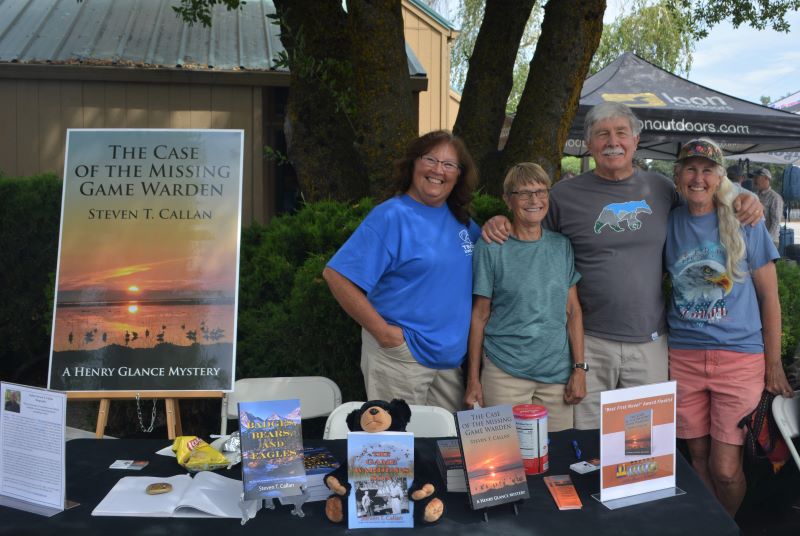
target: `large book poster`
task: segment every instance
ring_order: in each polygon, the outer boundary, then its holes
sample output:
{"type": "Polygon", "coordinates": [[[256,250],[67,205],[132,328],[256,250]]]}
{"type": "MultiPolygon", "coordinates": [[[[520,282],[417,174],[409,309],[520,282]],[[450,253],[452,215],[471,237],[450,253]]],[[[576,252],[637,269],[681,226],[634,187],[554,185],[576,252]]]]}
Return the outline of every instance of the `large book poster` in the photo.
{"type": "Polygon", "coordinates": [[[71,391],[122,390],[232,390],[234,379],[243,145],[243,131],[226,130],[134,130],[70,129],[67,135],[60,238],[48,388],[71,391]]]}
{"type": "Polygon", "coordinates": [[[675,381],[601,392],[601,438],[600,451],[601,465],[600,498],[603,502],[675,486],[675,409],[676,387],[675,381]]]}

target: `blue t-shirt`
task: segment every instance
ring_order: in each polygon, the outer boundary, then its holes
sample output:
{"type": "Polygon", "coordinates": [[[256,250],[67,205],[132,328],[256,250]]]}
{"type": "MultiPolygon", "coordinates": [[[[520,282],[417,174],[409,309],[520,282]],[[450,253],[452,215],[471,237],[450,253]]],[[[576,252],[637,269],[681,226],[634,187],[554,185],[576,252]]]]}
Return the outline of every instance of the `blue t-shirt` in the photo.
{"type": "Polygon", "coordinates": [[[483,345],[487,356],[497,367],[510,375],[545,383],[566,384],[573,370],[567,331],[567,301],[569,289],[579,281],[580,275],[575,270],[572,246],[567,238],[557,233],[543,229],[541,238],[536,241],[525,241],[511,237],[502,244],[478,241],[473,262],[473,294],[491,299],[491,313],[485,328],[483,345]]]}
{"type": "Polygon", "coordinates": [[[672,282],[673,292],[667,316],[669,327],[668,346],[680,349],[721,349],[749,353],[762,353],[764,348],[761,327],[761,316],[751,272],[778,258],[780,258],[762,220],[756,227],[741,226],[746,248],[746,256],[740,263],[740,268],[744,273],[743,280],[737,281],[725,270],[726,253],[720,242],[717,215],[713,212],[699,216],[691,216],[686,205],[673,209],[670,215],[665,253],[665,260],[672,282]]]}
{"type": "Polygon", "coordinates": [[[472,269],[472,252],[480,230],[472,220],[466,225],[459,223],[446,204],[439,207],[426,206],[405,195],[390,199],[374,208],[347,241],[329,262],[328,266],[364,290],[370,303],[388,323],[402,328],[405,340],[412,354],[419,363],[430,368],[444,369],[458,367],[465,358],[471,313],[472,269]]]}

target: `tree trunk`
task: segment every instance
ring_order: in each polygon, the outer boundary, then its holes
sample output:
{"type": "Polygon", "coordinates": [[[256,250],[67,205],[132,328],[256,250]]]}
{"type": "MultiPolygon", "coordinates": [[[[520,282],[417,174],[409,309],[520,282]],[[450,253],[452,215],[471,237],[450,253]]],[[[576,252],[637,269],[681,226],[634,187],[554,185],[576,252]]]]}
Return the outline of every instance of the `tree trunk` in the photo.
{"type": "Polygon", "coordinates": [[[603,26],[602,18],[606,7],[606,0],[564,0],[556,2],[548,2],[536,51],[530,65],[530,73],[509,133],[508,141],[500,159],[500,165],[493,169],[494,175],[484,175],[484,183],[490,185],[490,192],[501,192],[503,170],[517,162],[532,161],[540,164],[556,180],[560,175],[560,163],[570,127],[578,107],[581,90],[593,55],[599,44],[603,26]]]}
{"type": "Polygon", "coordinates": [[[514,63],[523,33],[536,0],[487,0],[483,20],[469,64],[469,68],[463,91],[458,115],[453,129],[455,134],[464,140],[480,170],[481,176],[492,167],[497,158],[498,143],[505,116],[506,103],[512,88],[514,63]]]}
{"type": "Polygon", "coordinates": [[[401,4],[400,0],[352,0],[347,3],[349,8],[348,23],[352,46],[355,132],[355,149],[363,161],[372,195],[379,196],[386,193],[391,182],[394,161],[402,156],[407,143],[416,136],[410,79],[405,44],[401,4]]]}
{"type": "Polygon", "coordinates": [[[340,0],[274,0],[281,24],[281,41],[288,54],[291,81],[284,126],[287,144],[288,157],[295,169],[303,195],[307,201],[331,198],[342,200],[356,199],[370,193],[364,166],[355,145],[356,132],[353,123],[353,91],[349,87],[349,79],[352,75],[351,46],[347,30],[347,17],[340,0]]]}

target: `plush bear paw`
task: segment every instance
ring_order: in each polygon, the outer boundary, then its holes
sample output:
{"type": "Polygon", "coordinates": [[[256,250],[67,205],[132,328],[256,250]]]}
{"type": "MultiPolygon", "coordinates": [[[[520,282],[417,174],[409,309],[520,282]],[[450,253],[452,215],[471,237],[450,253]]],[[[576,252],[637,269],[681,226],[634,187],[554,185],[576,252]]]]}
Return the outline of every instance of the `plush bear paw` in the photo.
{"type": "Polygon", "coordinates": [[[337,478],[333,476],[329,476],[325,479],[325,483],[330,490],[337,495],[342,496],[346,495],[348,490],[346,486],[341,484],[337,478]]]}
{"type": "Polygon", "coordinates": [[[439,498],[434,498],[425,506],[423,518],[426,523],[434,523],[438,521],[442,516],[444,512],[444,504],[439,498]]]}
{"type": "Polygon", "coordinates": [[[341,523],[344,519],[344,511],[342,498],[337,495],[333,495],[327,499],[325,507],[325,514],[329,521],[333,523],[341,523]]]}
{"type": "Polygon", "coordinates": [[[419,489],[415,491],[411,494],[411,498],[415,501],[421,500],[431,495],[436,491],[433,485],[429,483],[426,483],[419,489]]]}
{"type": "Polygon", "coordinates": [[[418,487],[414,486],[410,491],[409,497],[415,502],[415,520],[420,523],[431,524],[438,522],[445,512],[445,505],[439,498],[435,496],[436,489],[434,485],[430,483],[425,483],[418,487]]]}

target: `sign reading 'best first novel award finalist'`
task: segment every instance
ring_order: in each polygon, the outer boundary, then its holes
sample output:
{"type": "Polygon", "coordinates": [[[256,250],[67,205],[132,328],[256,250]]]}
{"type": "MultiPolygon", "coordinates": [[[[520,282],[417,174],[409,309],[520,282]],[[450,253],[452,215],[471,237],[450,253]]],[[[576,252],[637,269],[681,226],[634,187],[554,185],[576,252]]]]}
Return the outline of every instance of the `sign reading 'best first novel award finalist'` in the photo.
{"type": "Polygon", "coordinates": [[[48,387],[70,391],[121,390],[231,390],[234,380],[243,142],[243,131],[226,130],[111,130],[82,129],[68,130],[54,317],[48,387]]]}

